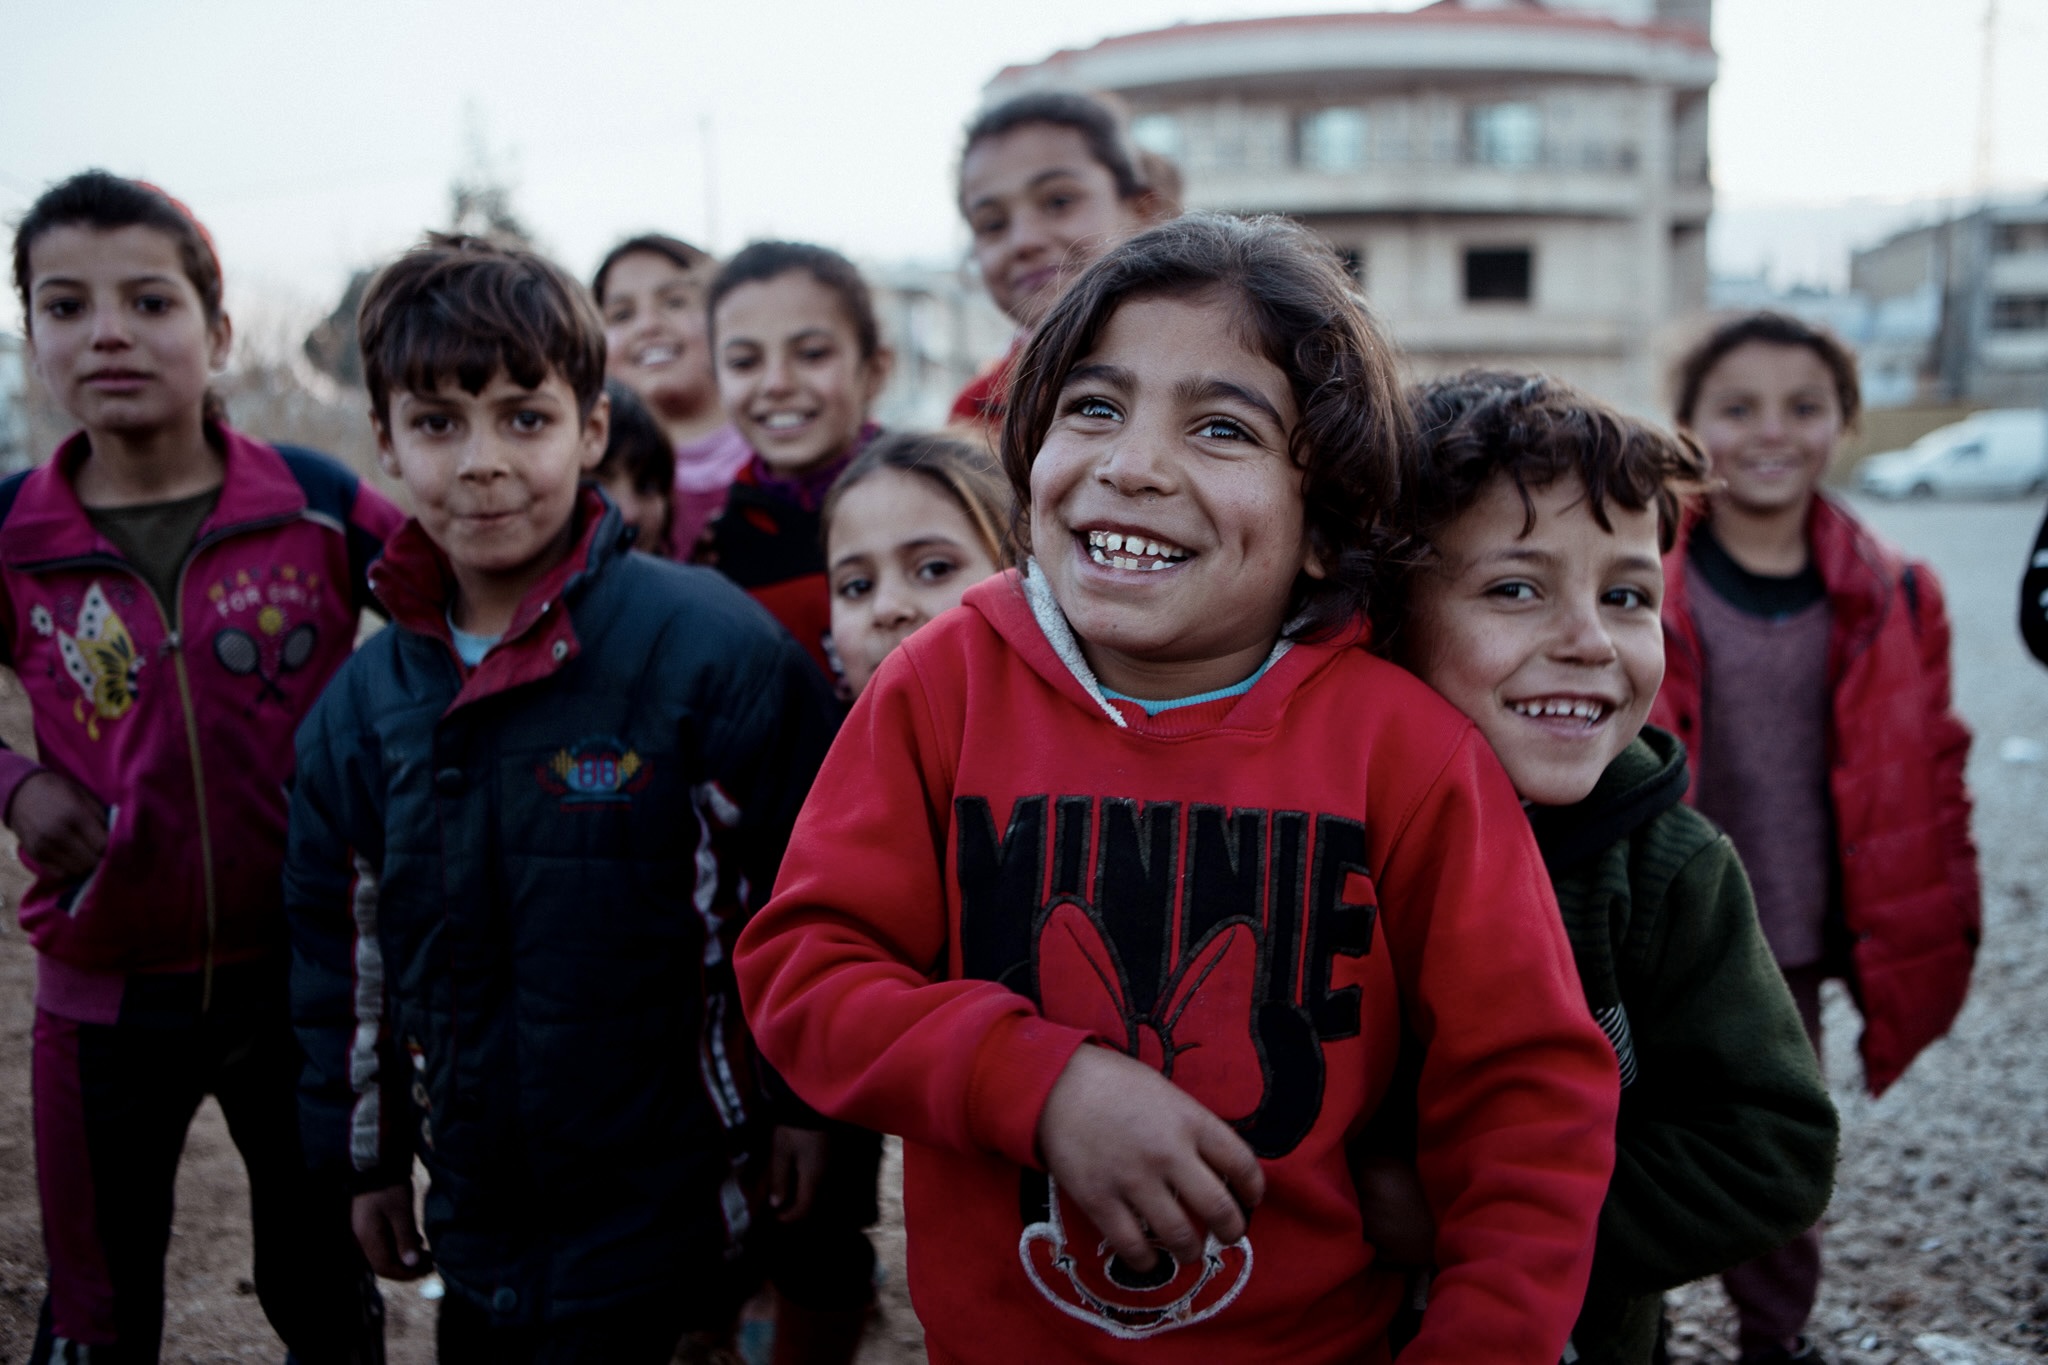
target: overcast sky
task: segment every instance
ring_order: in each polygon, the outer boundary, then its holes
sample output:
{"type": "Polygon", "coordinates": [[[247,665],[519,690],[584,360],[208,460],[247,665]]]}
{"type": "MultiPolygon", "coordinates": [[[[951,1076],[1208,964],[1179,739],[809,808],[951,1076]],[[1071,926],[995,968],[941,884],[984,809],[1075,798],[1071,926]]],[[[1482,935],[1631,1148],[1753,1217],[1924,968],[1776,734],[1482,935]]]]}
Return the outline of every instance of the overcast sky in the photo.
{"type": "MultiPolygon", "coordinates": [[[[47,183],[90,165],[151,178],[188,201],[215,232],[227,268],[231,307],[297,310],[330,301],[351,267],[385,256],[447,217],[447,187],[479,129],[544,243],[580,275],[623,233],[660,226],[726,249],[769,233],[824,241],[866,260],[954,259],[964,244],[949,198],[958,131],[999,66],[1168,22],[1333,9],[1417,8],[1416,0],[1325,5],[1303,0],[861,0],[553,0],[97,0],[90,4],[0,0],[0,219],[13,220],[47,183]]],[[[1781,276],[1826,274],[1835,247],[1816,247],[1798,213],[1776,228],[1766,209],[1851,202],[1826,220],[1843,239],[1880,232],[1897,203],[1968,192],[1974,160],[1983,0],[1717,0],[1715,40],[1724,62],[1714,101],[1714,168],[1725,216],[1714,243],[1722,267],[1775,263],[1781,276]]],[[[2048,0],[2004,0],[1997,72],[1996,178],[2013,188],[2048,185],[2048,0]]],[[[10,293],[0,326],[19,322],[10,293]]]]}

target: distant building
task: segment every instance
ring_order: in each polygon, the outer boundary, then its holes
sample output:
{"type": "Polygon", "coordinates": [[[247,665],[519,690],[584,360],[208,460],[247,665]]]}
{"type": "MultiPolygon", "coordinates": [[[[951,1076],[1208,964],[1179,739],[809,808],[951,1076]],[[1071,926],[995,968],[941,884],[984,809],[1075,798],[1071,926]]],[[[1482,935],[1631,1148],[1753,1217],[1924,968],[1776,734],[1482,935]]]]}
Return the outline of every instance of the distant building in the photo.
{"type": "Polygon", "coordinates": [[[1418,371],[1437,372],[1484,364],[1542,367],[1633,408],[1653,411],[1659,401],[1658,336],[1676,319],[1704,307],[1707,287],[1706,226],[1713,200],[1708,161],[1708,99],[1718,66],[1709,39],[1711,0],[1443,0],[1414,12],[1334,14],[1182,25],[1118,37],[1000,72],[985,88],[990,103],[1032,88],[1110,91],[1131,108],[1135,138],[1181,164],[1189,209],[1286,214],[1316,228],[1341,252],[1418,371]]]}
{"type": "Polygon", "coordinates": [[[1851,255],[1851,288],[1871,299],[1879,313],[1910,323],[1887,355],[1866,357],[1911,376],[1918,401],[2029,407],[2048,403],[2048,196],[2027,202],[1995,202],[1934,224],[1901,232],[1871,248],[1851,255]]]}
{"type": "Polygon", "coordinates": [[[990,301],[985,289],[965,265],[949,267],[914,264],[869,265],[864,269],[885,338],[896,354],[890,383],[876,405],[875,418],[885,426],[933,429],[946,424],[953,398],[987,361],[1006,350],[1016,328],[990,301]]]}

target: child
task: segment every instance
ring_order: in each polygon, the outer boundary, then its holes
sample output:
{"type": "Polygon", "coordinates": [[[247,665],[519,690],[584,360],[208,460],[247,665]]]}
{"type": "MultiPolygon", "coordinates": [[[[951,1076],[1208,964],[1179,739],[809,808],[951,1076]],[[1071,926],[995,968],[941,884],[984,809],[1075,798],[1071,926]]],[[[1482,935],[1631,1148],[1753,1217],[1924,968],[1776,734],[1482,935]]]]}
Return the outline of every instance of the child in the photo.
{"type": "Polygon", "coordinates": [[[609,408],[609,427],[604,455],[595,472],[595,480],[620,511],[625,524],[633,531],[633,548],[667,558],[675,497],[675,454],[662,429],[632,389],[617,379],[607,379],[604,386],[609,408]]]}
{"type": "Polygon", "coordinates": [[[1838,1125],[1796,1013],[1759,930],[1747,882],[1730,843],[1684,804],[1685,753],[1674,736],[1643,725],[1663,674],[1660,553],[1675,537],[1680,497],[1702,484],[1707,468],[1698,450],[1545,378],[1478,372],[1421,386],[1413,400],[1422,438],[1407,481],[1418,539],[1428,548],[1391,633],[1400,657],[1480,727],[1524,800],[1549,870],[1589,1008],[1613,1041],[1623,1080],[1615,1175],[1603,1208],[1591,1284],[1571,1340],[1580,1362],[1648,1365],[1658,1335],[1661,1291],[1725,1268],[1798,1235],[1826,1208],[1838,1125]]]}
{"type": "Polygon", "coordinates": [[[89,170],[49,189],[20,221],[12,261],[33,367],[80,428],[43,466],[0,483],[0,655],[32,702],[40,762],[0,749],[0,806],[34,878],[19,915],[39,954],[34,1046],[36,1160],[50,1282],[31,1359],[155,1361],[162,1333],[163,1277],[177,1167],[189,1122],[207,1093],[217,1097],[249,1173],[259,1302],[298,1361],[381,1360],[381,1305],[347,1234],[346,1191],[305,1174],[295,1114],[299,1061],[287,1011],[285,929],[276,883],[284,854],[288,736],[350,650],[367,593],[363,573],[399,514],[327,456],[255,442],[210,415],[209,372],[225,362],[232,334],[210,238],[183,205],[143,183],[89,170]]]}
{"type": "Polygon", "coordinates": [[[822,511],[831,594],[831,638],[851,694],[864,690],[883,658],[936,615],[958,605],[967,588],[999,571],[1010,513],[1008,492],[998,472],[964,443],[936,436],[897,434],[874,441],[848,466],[826,499],[822,511]]]}
{"type": "Polygon", "coordinates": [[[1388,353],[1328,249],[1283,220],[1189,219],[1151,230],[1097,261],[1032,338],[1004,434],[1004,468],[1029,513],[1025,570],[988,580],[889,656],[854,709],[803,812],[775,897],[742,935],[737,967],[760,1047],[802,1096],[834,1116],[904,1134],[912,1293],[935,1360],[1377,1360],[1402,1280],[1372,1262],[1343,1150],[1384,1094],[1404,1026],[1431,1041],[1420,1082],[1423,1170],[1446,1267],[1415,1360],[1555,1362],[1585,1285],[1595,1215],[1611,1169],[1616,1079],[1613,1052],[1586,1013],[1528,825],[1481,736],[1422,685],[1358,647],[1377,520],[1410,430],[1388,353]]]}
{"type": "Polygon", "coordinates": [[[549,262],[471,238],[434,238],[382,271],[364,298],[359,332],[381,463],[408,491],[418,512],[391,540],[373,583],[394,621],[343,669],[301,730],[285,885],[295,944],[294,1007],[309,1056],[303,1118],[316,1161],[350,1173],[356,1235],[380,1275],[409,1280],[427,1271],[409,1180],[415,1155],[427,1166],[426,1229],[446,1287],[437,1334],[441,1361],[582,1360],[666,1362],[684,1331],[728,1322],[747,1207],[734,1161],[759,1121],[731,994],[728,944],[751,887],[768,886],[797,805],[829,736],[831,702],[798,651],[756,607],[711,574],[626,552],[622,519],[578,479],[597,464],[606,442],[602,331],[586,295],[549,262]]]}
{"type": "Polygon", "coordinates": [[[666,550],[644,541],[638,548],[688,560],[701,534],[722,507],[728,486],[750,456],[745,441],[724,416],[710,354],[704,289],[717,264],[712,257],[682,240],[661,234],[645,234],[625,240],[607,254],[593,278],[592,289],[605,323],[608,373],[641,395],[663,428],[674,451],[673,522],[666,550]]]}
{"type": "Polygon", "coordinates": [[[951,410],[954,421],[999,427],[1014,362],[1029,334],[1079,272],[1115,244],[1175,213],[1177,196],[1162,195],[1155,186],[1170,173],[1177,187],[1178,174],[1163,157],[1136,152],[1118,115],[1098,99],[1071,92],[1033,92],[1019,95],[979,114],[968,127],[959,173],[959,208],[971,231],[974,260],[992,300],[1021,329],[1009,352],[963,387],[951,410]]]}
{"type": "MultiPolygon", "coordinates": [[[[1651,719],[1684,740],[1695,777],[1690,800],[1727,831],[1750,875],[1764,932],[1818,1052],[1820,981],[1845,976],[1866,1023],[1860,1046],[1868,1088],[1881,1094],[1952,1021],[1963,1002],[1980,930],[1979,884],[1964,771],[1970,735],[1950,704],[1949,628],[1936,575],[1880,539],[1818,486],[1860,407],[1856,359],[1834,336],[1782,315],[1759,313],[1728,320],[1695,347],[1681,365],[1677,419],[1705,446],[1720,484],[1703,515],[1688,520],[1666,562],[1667,677],[1651,719]]],[[[1802,1335],[1819,1283],[1818,1231],[1723,1278],[1741,1318],[1740,1347],[1749,1361],[1814,1359],[1802,1335]]]]}
{"type": "Polygon", "coordinates": [[[704,559],[746,589],[785,625],[828,677],[832,671],[826,643],[831,611],[818,517],[824,497],[852,457],[879,433],[867,417],[889,374],[893,355],[882,344],[869,290],[854,265],[833,251],[807,244],[769,241],[751,244],[731,259],[712,283],[709,303],[721,401],[752,451],[709,532],[704,559]]]}

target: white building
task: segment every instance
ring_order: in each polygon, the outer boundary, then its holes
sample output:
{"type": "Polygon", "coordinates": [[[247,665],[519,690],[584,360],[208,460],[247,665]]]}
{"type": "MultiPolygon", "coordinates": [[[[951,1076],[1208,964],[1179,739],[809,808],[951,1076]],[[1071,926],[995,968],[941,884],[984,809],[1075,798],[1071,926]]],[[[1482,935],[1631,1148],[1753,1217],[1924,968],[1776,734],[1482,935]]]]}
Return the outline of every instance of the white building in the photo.
{"type": "Polygon", "coordinates": [[[1544,368],[1636,410],[1658,411],[1667,328],[1706,304],[1706,224],[1713,204],[1707,152],[1708,97],[1717,69],[1709,38],[1710,0],[1442,0],[1415,12],[1314,15],[1186,25],[1117,37],[1000,72],[985,88],[989,103],[1039,87],[1112,92],[1129,106],[1137,139],[1181,163],[1189,209],[1290,215],[1322,232],[1352,264],[1378,313],[1423,374],[1486,364],[1544,368]]]}

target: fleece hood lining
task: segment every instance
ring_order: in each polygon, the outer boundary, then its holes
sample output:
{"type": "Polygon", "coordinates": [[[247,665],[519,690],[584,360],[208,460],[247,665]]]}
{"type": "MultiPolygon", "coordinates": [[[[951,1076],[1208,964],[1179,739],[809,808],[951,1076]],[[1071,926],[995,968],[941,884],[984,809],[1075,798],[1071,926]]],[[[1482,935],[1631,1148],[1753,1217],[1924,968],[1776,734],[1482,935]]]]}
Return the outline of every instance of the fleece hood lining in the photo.
{"type": "MultiPolygon", "coordinates": [[[[1022,569],[1023,587],[1034,617],[1051,648],[1075,679],[1112,722],[1120,728],[1129,728],[1129,722],[1104,693],[1046,579],[1037,567],[1035,557],[1026,557],[1022,569]]],[[[1293,643],[1284,632],[1260,667],[1252,676],[1256,678],[1263,676],[1291,649],[1293,643]]]]}

